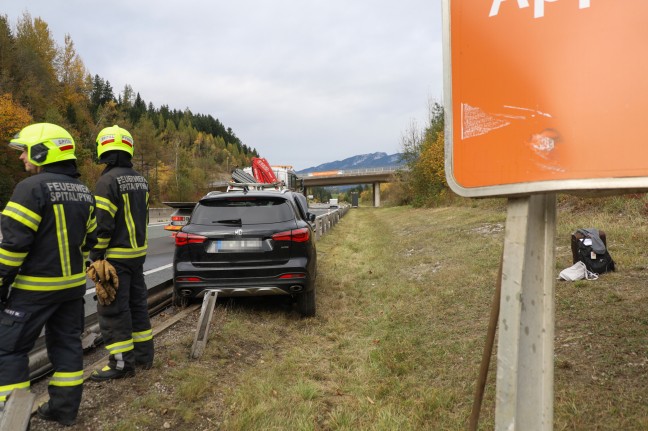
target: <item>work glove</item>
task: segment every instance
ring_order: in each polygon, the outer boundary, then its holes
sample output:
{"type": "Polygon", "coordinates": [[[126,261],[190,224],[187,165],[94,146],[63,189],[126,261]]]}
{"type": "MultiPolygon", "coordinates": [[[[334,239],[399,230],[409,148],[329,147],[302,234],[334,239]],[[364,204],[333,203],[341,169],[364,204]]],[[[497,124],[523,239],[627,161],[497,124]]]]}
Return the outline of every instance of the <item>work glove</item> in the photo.
{"type": "Polygon", "coordinates": [[[117,290],[119,286],[119,280],[115,268],[106,260],[96,260],[90,264],[87,270],[87,275],[95,284],[98,302],[102,305],[109,305],[115,299],[117,290]]]}

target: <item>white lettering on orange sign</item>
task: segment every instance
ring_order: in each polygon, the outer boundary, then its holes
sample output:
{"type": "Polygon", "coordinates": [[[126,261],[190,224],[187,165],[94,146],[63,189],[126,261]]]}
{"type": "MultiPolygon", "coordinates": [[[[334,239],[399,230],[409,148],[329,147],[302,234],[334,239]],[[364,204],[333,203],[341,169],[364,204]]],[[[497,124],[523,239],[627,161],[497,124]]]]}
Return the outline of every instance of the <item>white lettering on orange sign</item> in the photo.
{"type": "MultiPolygon", "coordinates": [[[[549,3],[559,1],[557,0],[534,0],[534,18],[542,18],[545,14],[545,3],[549,3]]],[[[507,0],[493,0],[489,15],[491,17],[498,15],[501,4],[507,0]]],[[[578,0],[579,8],[580,9],[590,8],[591,0],[578,0]]],[[[529,0],[517,0],[518,8],[520,9],[530,7],[529,0]]]]}

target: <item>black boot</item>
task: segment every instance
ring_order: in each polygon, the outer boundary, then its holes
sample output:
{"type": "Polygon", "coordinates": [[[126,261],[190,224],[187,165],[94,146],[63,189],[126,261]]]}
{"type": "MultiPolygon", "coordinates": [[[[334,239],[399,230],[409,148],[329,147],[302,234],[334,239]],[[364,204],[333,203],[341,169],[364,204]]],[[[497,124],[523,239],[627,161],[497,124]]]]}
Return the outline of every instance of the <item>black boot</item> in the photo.
{"type": "Polygon", "coordinates": [[[51,411],[50,407],[49,402],[47,402],[38,407],[37,412],[38,417],[44,420],[57,422],[64,426],[71,426],[75,424],[76,420],[74,419],[67,419],[59,417],[55,412],[51,411]]]}
{"type": "Polygon", "coordinates": [[[90,379],[94,381],[100,382],[110,380],[132,377],[135,375],[135,370],[131,368],[125,368],[121,370],[110,368],[110,366],[105,366],[102,370],[98,371],[96,370],[90,375],[90,379]]]}

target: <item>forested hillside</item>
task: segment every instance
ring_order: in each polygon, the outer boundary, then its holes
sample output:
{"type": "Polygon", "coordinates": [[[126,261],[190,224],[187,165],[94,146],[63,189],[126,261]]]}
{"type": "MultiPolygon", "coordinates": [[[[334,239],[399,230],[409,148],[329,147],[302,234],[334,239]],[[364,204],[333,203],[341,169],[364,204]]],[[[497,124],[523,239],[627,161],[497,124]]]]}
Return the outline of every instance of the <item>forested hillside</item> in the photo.
{"type": "Polygon", "coordinates": [[[178,110],[165,105],[155,107],[127,84],[120,92],[113,89],[109,80],[87,70],[70,36],[66,36],[62,47],[56,43],[46,22],[26,13],[14,23],[5,15],[0,15],[0,207],[4,206],[16,183],[25,176],[17,153],[4,144],[21,128],[33,122],[51,122],[66,128],[73,136],[77,145],[77,160],[83,179],[91,188],[103,168],[96,163],[95,138],[102,128],[116,124],[129,130],[135,139],[134,166],[150,181],[152,204],[168,200],[190,200],[201,196],[209,187],[209,183],[228,176],[228,167],[248,165],[251,157],[258,155],[256,150],[243,144],[232,130],[210,115],[192,113],[189,108],[178,110]]]}

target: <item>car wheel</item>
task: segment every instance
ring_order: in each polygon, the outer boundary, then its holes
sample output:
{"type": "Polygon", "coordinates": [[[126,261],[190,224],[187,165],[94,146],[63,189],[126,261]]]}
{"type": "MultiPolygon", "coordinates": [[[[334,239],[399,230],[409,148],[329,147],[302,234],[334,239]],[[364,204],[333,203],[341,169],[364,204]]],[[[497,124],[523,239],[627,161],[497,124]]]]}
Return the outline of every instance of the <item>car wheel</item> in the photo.
{"type": "Polygon", "coordinates": [[[314,288],[309,291],[304,292],[299,294],[296,299],[297,309],[302,317],[310,317],[315,316],[316,312],[316,299],[315,290],[314,288]]]}
{"type": "Polygon", "coordinates": [[[172,296],[172,303],[175,307],[180,308],[186,308],[189,304],[189,297],[180,295],[174,290],[172,296]]]}

